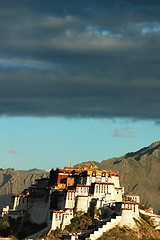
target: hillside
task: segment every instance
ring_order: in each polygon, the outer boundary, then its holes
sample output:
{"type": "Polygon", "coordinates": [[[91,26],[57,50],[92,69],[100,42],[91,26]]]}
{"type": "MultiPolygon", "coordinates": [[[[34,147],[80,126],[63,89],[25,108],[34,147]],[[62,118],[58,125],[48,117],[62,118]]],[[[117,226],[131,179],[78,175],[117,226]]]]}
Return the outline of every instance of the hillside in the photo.
{"type": "MultiPolygon", "coordinates": [[[[98,166],[102,169],[110,170],[115,171],[119,171],[121,186],[125,186],[125,192],[131,194],[136,194],[140,195],[141,201],[145,204],[154,208],[154,212],[160,213],[160,150],[160,141],[154,143],[149,146],[139,150],[140,151],[128,153],[121,157],[104,160],[100,163],[95,161],[90,163],[98,166]]],[[[9,204],[12,193],[13,194],[21,193],[23,190],[33,184],[36,178],[44,177],[49,174],[48,171],[42,170],[34,169],[27,171],[16,171],[10,168],[8,169],[0,169],[0,208],[9,204]]]]}
{"type": "MultiPolygon", "coordinates": [[[[131,229],[126,224],[122,227],[118,226],[118,225],[112,229],[111,229],[106,232],[99,238],[97,239],[102,240],[106,240],[104,239],[111,240],[115,239],[120,240],[128,240],[149,239],[153,239],[160,240],[160,231],[157,230],[153,227],[151,222],[148,222],[140,217],[139,220],[135,219],[134,218],[135,223],[135,227],[131,229]]],[[[46,240],[50,240],[55,236],[59,239],[61,239],[63,235],[68,235],[68,234],[77,232],[86,231],[94,227],[93,224],[90,214],[85,214],[79,213],[79,215],[72,219],[72,223],[68,225],[62,230],[59,229],[55,231],[51,231],[48,237],[44,238],[44,236],[42,237],[46,240]]],[[[89,239],[90,238],[85,238],[87,239],[89,239]]],[[[85,239],[84,238],[80,238],[83,239],[85,239]]]]}
{"type": "Polygon", "coordinates": [[[136,220],[136,227],[135,229],[131,229],[128,227],[127,226],[119,227],[118,226],[113,229],[110,230],[102,235],[103,236],[99,238],[99,240],[103,240],[107,239],[110,240],[115,239],[120,240],[124,240],[131,239],[129,240],[147,239],[156,239],[156,240],[160,239],[160,232],[155,230],[154,228],[150,226],[147,222],[141,219],[139,220],[141,221],[136,220]]]}
{"type": "Polygon", "coordinates": [[[11,168],[7,168],[9,169],[0,169],[0,208],[10,204],[10,202],[12,194],[18,194],[22,192],[22,191],[30,186],[35,182],[35,179],[47,176],[45,175],[49,173],[44,170],[40,170],[34,169],[27,171],[17,171],[11,168]]]}
{"type": "Polygon", "coordinates": [[[160,213],[160,141],[157,141],[149,146],[139,150],[140,151],[128,153],[121,157],[104,160],[100,163],[96,162],[89,162],[95,164],[101,169],[103,169],[115,171],[119,171],[121,186],[125,186],[125,192],[131,194],[135,194],[140,195],[141,200],[143,204],[145,204],[154,208],[154,212],[160,213]]]}

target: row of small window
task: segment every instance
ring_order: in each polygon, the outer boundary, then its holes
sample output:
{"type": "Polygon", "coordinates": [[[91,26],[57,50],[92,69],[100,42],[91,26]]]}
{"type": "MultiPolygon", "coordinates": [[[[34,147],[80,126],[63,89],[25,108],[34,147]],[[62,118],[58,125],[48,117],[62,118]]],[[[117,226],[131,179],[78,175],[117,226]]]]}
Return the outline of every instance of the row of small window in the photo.
{"type": "MultiPolygon", "coordinates": [[[[58,213],[60,214],[56,213],[55,217],[55,221],[62,221],[63,213],[58,213]]],[[[72,215],[72,212],[70,212],[70,215],[72,215]]],[[[68,217],[66,216],[65,216],[66,218],[68,217]]]]}
{"type": "Polygon", "coordinates": [[[132,197],[134,201],[137,201],[137,197],[132,197]]]}
{"type": "Polygon", "coordinates": [[[74,198],[74,193],[70,193],[72,192],[68,193],[68,200],[73,200],[74,198]]]}
{"type": "Polygon", "coordinates": [[[96,177],[96,176],[99,177],[108,177],[108,174],[101,174],[91,173],[93,174],[89,176],[96,177]]]}
{"type": "MultiPolygon", "coordinates": [[[[91,176],[97,179],[102,179],[103,178],[106,182],[108,179],[108,177],[103,176],[99,176],[93,175],[91,176]]],[[[91,179],[91,178],[90,177],[90,179],[91,179]]]]}
{"type": "Polygon", "coordinates": [[[129,204],[125,204],[121,207],[128,208],[134,210],[135,213],[135,205],[129,204]]]}
{"type": "Polygon", "coordinates": [[[58,221],[58,218],[60,222],[62,219],[63,214],[60,214],[56,213],[55,218],[56,221],[58,221]]]}
{"type": "Polygon", "coordinates": [[[101,187],[97,185],[96,188],[96,193],[108,193],[108,186],[102,185],[102,187],[101,187]]]}
{"type": "Polygon", "coordinates": [[[89,190],[85,187],[77,187],[77,192],[82,193],[87,193],[88,191],[89,190]]]}

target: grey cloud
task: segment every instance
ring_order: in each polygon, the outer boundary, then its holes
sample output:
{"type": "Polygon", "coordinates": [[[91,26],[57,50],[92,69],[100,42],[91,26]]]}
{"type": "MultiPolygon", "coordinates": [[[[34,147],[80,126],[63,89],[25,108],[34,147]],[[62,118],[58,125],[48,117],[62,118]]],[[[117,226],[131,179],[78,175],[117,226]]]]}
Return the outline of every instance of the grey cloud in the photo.
{"type": "Polygon", "coordinates": [[[9,153],[14,154],[19,154],[21,153],[16,150],[13,149],[9,151],[9,153]]]}
{"type": "Polygon", "coordinates": [[[127,138],[134,137],[134,133],[130,128],[126,127],[126,128],[119,129],[115,129],[113,135],[114,137],[127,138]]]}
{"type": "Polygon", "coordinates": [[[1,30],[0,40],[0,115],[51,116],[78,117],[124,117],[158,119],[160,118],[160,114],[158,110],[160,107],[160,74],[159,70],[160,60],[159,52],[160,48],[160,21],[159,16],[160,4],[155,1],[134,1],[124,0],[110,1],[85,1],[61,1],[29,1],[7,0],[5,2],[0,0],[0,32],[1,30]]]}

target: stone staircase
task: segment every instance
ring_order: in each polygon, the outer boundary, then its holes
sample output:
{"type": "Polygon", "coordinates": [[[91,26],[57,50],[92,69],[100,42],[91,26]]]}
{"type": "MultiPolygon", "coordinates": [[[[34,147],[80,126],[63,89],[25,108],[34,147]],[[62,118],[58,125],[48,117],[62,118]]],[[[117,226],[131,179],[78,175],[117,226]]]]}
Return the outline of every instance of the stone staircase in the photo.
{"type": "Polygon", "coordinates": [[[93,232],[95,233],[90,234],[89,239],[91,240],[95,240],[102,236],[104,232],[105,232],[115,227],[121,220],[121,216],[116,216],[116,218],[112,218],[110,222],[106,222],[105,224],[98,228],[99,229],[93,232]]]}

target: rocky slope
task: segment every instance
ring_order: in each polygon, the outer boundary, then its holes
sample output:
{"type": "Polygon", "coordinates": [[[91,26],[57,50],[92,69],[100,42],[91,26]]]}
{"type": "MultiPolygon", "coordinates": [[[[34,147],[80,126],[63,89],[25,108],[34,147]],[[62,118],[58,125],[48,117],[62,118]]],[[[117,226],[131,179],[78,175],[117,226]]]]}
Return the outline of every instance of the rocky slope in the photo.
{"type": "Polygon", "coordinates": [[[157,141],[149,146],[139,150],[140,151],[128,153],[121,157],[104,160],[100,163],[96,162],[89,162],[95,164],[102,169],[110,170],[114,171],[119,172],[121,185],[125,187],[125,192],[129,194],[135,194],[140,195],[141,200],[143,204],[145,204],[154,208],[154,212],[160,213],[160,141],[157,141]]]}
{"type": "Polygon", "coordinates": [[[107,239],[110,240],[115,239],[120,240],[124,240],[131,239],[129,240],[148,239],[156,239],[156,240],[160,239],[160,231],[157,231],[147,223],[143,220],[142,219],[140,220],[134,220],[136,221],[136,225],[135,229],[131,229],[128,227],[127,226],[119,227],[118,226],[113,229],[110,230],[103,234],[103,236],[99,238],[99,240],[103,240],[107,239]]]}
{"type": "Polygon", "coordinates": [[[35,182],[35,179],[43,177],[46,177],[47,172],[44,170],[33,169],[28,171],[17,171],[11,168],[7,168],[9,169],[0,169],[0,209],[5,206],[10,204],[12,194],[18,194],[22,192],[22,191],[30,186],[35,182]]]}

